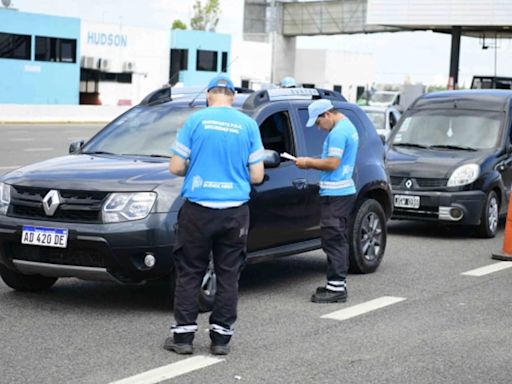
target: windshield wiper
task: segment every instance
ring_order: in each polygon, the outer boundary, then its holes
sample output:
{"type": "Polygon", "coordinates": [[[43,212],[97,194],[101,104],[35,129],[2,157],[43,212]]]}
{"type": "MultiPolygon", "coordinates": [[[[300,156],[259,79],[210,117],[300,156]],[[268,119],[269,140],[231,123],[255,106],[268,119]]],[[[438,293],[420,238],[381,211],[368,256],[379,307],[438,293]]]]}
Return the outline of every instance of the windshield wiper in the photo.
{"type": "Polygon", "coordinates": [[[81,154],[94,155],[98,154],[113,155],[118,155],[116,154],[111,152],[103,151],[90,151],[86,152],[80,152],[81,154]]]}
{"type": "Polygon", "coordinates": [[[391,145],[396,146],[404,146],[420,148],[428,148],[427,146],[413,143],[394,143],[391,145]]]}
{"type": "Polygon", "coordinates": [[[170,155],[154,154],[137,154],[123,153],[122,156],[136,156],[147,157],[164,158],[168,158],[172,157],[170,155]]]}
{"type": "Polygon", "coordinates": [[[428,148],[432,148],[451,149],[459,150],[472,151],[478,151],[475,148],[466,146],[450,145],[432,145],[428,148]]]}

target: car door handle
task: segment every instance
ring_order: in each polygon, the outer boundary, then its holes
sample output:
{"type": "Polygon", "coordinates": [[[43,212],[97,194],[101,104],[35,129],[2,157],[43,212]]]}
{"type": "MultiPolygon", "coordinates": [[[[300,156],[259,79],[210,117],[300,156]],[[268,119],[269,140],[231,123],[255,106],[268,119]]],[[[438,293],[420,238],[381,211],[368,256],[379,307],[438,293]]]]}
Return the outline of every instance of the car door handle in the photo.
{"type": "Polygon", "coordinates": [[[300,178],[298,179],[294,179],[292,182],[292,183],[296,189],[301,190],[306,189],[307,185],[307,183],[306,179],[300,178]]]}

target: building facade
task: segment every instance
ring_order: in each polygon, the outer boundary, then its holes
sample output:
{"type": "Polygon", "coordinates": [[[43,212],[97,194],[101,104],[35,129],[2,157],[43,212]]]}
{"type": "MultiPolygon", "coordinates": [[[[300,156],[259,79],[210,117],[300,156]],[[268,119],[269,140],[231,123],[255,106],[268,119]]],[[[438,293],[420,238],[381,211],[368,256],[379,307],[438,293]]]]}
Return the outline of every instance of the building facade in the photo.
{"type": "Polygon", "coordinates": [[[75,18],[59,17],[18,12],[0,8],[0,103],[7,104],[78,104],[79,100],[80,50],[80,20],[75,18]]]}
{"type": "Polygon", "coordinates": [[[89,22],[74,18],[19,12],[15,10],[0,8],[0,104],[46,104],[135,105],[150,92],[167,84],[180,83],[189,86],[205,85],[218,72],[230,73],[231,55],[231,35],[199,31],[140,28],[117,24],[109,24],[89,22]]]}

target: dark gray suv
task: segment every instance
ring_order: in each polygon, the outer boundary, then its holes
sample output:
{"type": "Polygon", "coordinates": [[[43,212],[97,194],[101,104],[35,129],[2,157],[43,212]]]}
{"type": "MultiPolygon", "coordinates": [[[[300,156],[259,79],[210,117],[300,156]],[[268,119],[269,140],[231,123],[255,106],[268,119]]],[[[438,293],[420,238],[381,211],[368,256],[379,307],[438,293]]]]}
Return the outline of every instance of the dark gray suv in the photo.
{"type": "MultiPolygon", "coordinates": [[[[69,155],[44,161],[10,172],[0,178],[0,275],[7,285],[18,290],[36,291],[50,288],[59,277],[76,277],[88,279],[105,279],[131,283],[167,277],[173,271],[172,250],[177,213],[182,203],[180,192],[182,181],[168,172],[169,149],[179,128],[190,114],[205,106],[205,96],[173,98],[170,90],[164,88],[151,94],[142,102],[109,124],[86,143],[78,142],[71,145],[69,155]]],[[[350,104],[337,92],[313,89],[277,89],[236,95],[235,107],[251,116],[258,122],[267,154],[264,183],[253,188],[251,196],[251,225],[248,244],[250,261],[288,255],[320,248],[319,205],[319,172],[298,169],[292,161],[280,158],[279,153],[286,152],[298,156],[320,156],[325,134],[314,128],[306,128],[307,108],[312,99],[327,98],[354,123],[360,135],[360,150],[354,175],[357,191],[357,203],[352,214],[350,225],[351,271],[369,274],[377,269],[383,257],[386,244],[386,222],[392,212],[391,193],[383,160],[384,150],[381,141],[367,117],[357,105],[350,104]]],[[[203,301],[211,300],[215,291],[215,278],[211,269],[204,280],[203,301]]]]}

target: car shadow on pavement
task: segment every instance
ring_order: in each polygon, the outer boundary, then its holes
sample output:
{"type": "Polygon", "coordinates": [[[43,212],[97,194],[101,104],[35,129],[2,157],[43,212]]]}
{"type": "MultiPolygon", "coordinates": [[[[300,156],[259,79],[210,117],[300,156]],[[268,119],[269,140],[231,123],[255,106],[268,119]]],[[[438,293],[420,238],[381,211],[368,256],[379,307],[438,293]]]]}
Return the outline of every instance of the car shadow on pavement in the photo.
{"type": "Polygon", "coordinates": [[[10,290],[10,288],[0,291],[0,302],[4,305],[8,305],[10,301],[16,301],[16,306],[23,306],[23,305],[48,308],[54,308],[58,310],[70,309],[75,310],[81,310],[93,308],[99,310],[159,311],[168,311],[172,309],[168,283],[162,282],[157,282],[140,285],[123,285],[112,282],[83,281],[76,279],[61,279],[48,291],[36,293],[21,292],[10,290]]]}
{"type": "MultiPolygon", "coordinates": [[[[16,307],[41,307],[49,310],[62,311],[60,310],[81,311],[89,309],[120,312],[125,311],[164,312],[169,313],[172,309],[172,299],[170,295],[170,283],[162,280],[139,285],[124,285],[112,282],[85,281],[72,278],[61,278],[53,287],[47,291],[36,293],[21,292],[2,286],[0,292],[0,304],[9,306],[12,302],[16,307]]],[[[254,264],[248,264],[243,270],[240,280],[240,292],[260,293],[300,284],[309,279],[321,281],[324,277],[326,265],[325,257],[322,252],[315,251],[254,264]]]]}
{"type": "Polygon", "coordinates": [[[288,286],[300,284],[309,279],[325,278],[326,261],[325,256],[322,251],[314,251],[301,254],[259,263],[247,265],[241,274],[240,283],[240,291],[273,290],[283,285],[288,286]]]}
{"type": "MultiPolygon", "coordinates": [[[[470,226],[465,226],[444,224],[437,222],[427,222],[403,220],[390,220],[387,224],[387,228],[388,234],[394,234],[407,236],[422,237],[455,238],[455,239],[468,238],[479,238],[476,234],[476,229],[470,226]]],[[[500,218],[498,225],[498,233],[504,229],[505,225],[505,220],[500,218]]]]}

